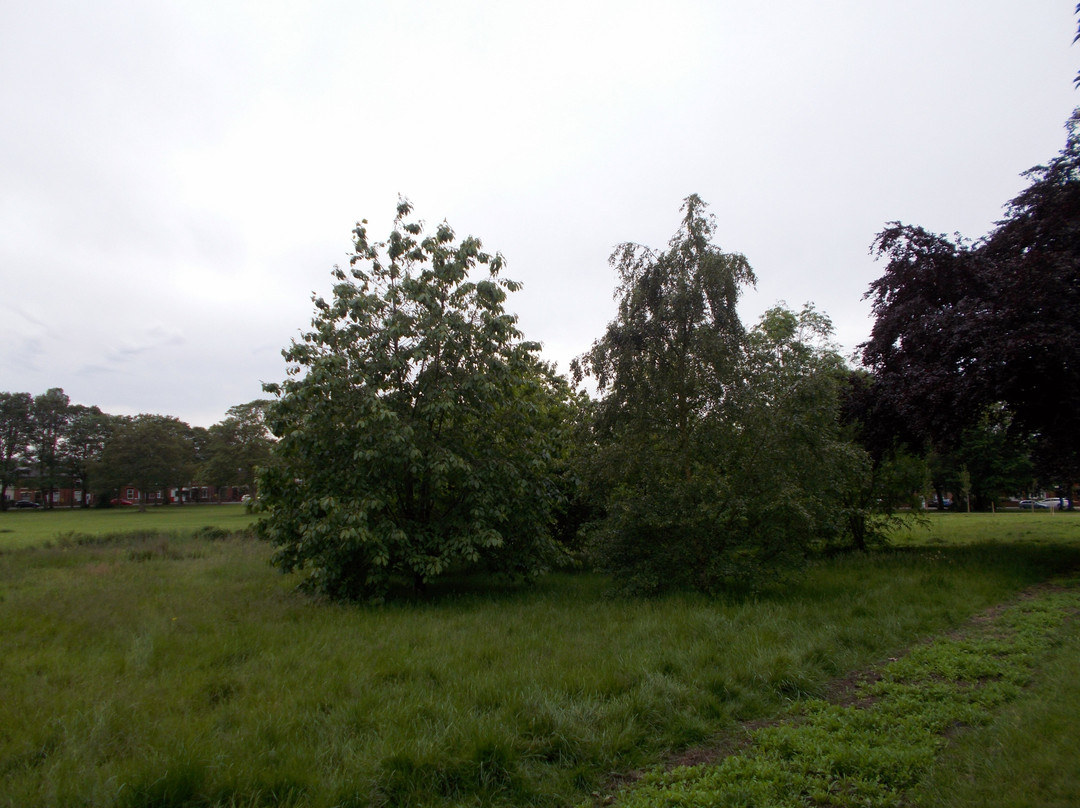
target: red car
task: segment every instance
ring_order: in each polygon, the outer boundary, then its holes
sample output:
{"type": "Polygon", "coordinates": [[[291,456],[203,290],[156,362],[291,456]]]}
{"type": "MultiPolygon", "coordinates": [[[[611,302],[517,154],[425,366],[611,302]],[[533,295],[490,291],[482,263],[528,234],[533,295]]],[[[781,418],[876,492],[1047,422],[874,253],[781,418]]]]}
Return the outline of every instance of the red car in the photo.
{"type": "Polygon", "coordinates": [[[116,506],[131,506],[135,504],[135,503],[129,500],[120,498],[114,498],[110,500],[110,504],[116,506]]]}

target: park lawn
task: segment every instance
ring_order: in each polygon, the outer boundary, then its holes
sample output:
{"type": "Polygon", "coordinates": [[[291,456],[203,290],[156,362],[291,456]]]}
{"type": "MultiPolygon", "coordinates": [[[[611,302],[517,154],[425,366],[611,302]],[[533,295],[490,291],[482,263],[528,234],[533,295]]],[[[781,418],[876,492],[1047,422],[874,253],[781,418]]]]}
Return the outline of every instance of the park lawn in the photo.
{"type": "Polygon", "coordinates": [[[1047,511],[1004,511],[996,513],[984,513],[928,512],[921,521],[897,532],[891,539],[896,546],[953,545],[986,542],[1012,543],[1017,542],[1052,543],[1080,543],[1080,511],[1047,511]]]}
{"type": "Polygon", "coordinates": [[[960,546],[938,544],[813,562],[800,579],[757,594],[716,600],[687,594],[641,601],[609,598],[603,577],[585,574],[552,574],[533,588],[494,583],[438,587],[430,598],[381,607],[345,606],[307,598],[267,563],[272,548],[243,536],[214,540],[178,533],[113,536],[102,544],[63,541],[0,553],[0,610],[4,651],[0,658],[0,805],[178,806],[183,805],[565,805],[579,802],[617,773],[647,766],[693,746],[714,744],[745,722],[772,718],[794,702],[821,694],[829,680],[894,655],[1080,562],[1080,544],[1020,543],[960,546]]]}
{"type": "Polygon", "coordinates": [[[180,506],[154,506],[141,513],[137,507],[118,507],[99,509],[9,510],[0,514],[0,551],[44,544],[77,534],[95,536],[132,532],[190,533],[202,527],[220,528],[230,532],[240,531],[250,527],[256,517],[248,513],[244,504],[189,505],[180,506]]]}

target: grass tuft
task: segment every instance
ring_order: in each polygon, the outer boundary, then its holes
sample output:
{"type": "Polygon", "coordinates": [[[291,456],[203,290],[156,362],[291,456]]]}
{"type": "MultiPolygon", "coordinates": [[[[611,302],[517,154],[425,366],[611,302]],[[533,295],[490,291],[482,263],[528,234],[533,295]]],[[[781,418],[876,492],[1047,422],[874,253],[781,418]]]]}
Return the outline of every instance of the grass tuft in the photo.
{"type": "Polygon", "coordinates": [[[206,777],[205,766],[189,761],[176,761],[167,766],[160,776],[151,779],[151,775],[144,774],[132,784],[122,790],[118,804],[126,808],[187,808],[203,800],[206,777]]]}

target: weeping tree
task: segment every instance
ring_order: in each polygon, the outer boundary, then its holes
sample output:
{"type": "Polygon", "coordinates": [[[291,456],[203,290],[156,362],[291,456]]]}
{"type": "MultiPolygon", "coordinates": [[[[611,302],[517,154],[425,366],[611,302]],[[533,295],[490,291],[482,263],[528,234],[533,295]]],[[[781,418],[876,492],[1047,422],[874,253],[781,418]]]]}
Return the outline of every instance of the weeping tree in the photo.
{"type": "Polygon", "coordinates": [[[584,476],[604,506],[605,517],[597,526],[593,541],[598,567],[614,574],[627,590],[649,592],[680,584],[711,589],[733,556],[715,528],[730,492],[722,458],[729,453],[731,410],[739,383],[746,335],[735,309],[741,287],[756,281],[744,256],[722,251],[711,242],[716,224],[696,194],[684,201],[682,225],[663,252],[634,243],[621,244],[609,259],[618,276],[618,313],[603,335],[574,366],[577,376],[591,375],[601,396],[595,407],[595,451],[587,460],[584,476]]]}
{"type": "Polygon", "coordinates": [[[684,586],[711,592],[733,585],[754,584],[800,557],[814,540],[843,529],[843,520],[830,513],[838,492],[862,468],[863,454],[841,438],[836,415],[842,363],[827,344],[829,322],[810,307],[797,314],[778,307],[748,334],[735,311],[741,290],[756,280],[744,255],[724,252],[712,242],[716,224],[697,195],[684,201],[682,225],[663,252],[629,243],[617,248],[610,260],[618,275],[618,316],[574,367],[577,377],[592,376],[598,389],[590,453],[583,464],[583,477],[606,514],[594,527],[593,546],[599,567],[612,573],[624,589],[643,593],[684,586]]]}
{"type": "Polygon", "coordinates": [[[332,298],[316,297],[312,328],[282,353],[290,364],[287,381],[264,388],[276,397],[266,408],[266,423],[278,440],[259,478],[261,533],[278,547],[273,561],[284,571],[305,570],[305,588],[336,598],[380,600],[398,583],[418,588],[449,572],[484,570],[531,578],[561,558],[562,550],[550,531],[564,496],[560,478],[571,408],[570,386],[537,358],[539,344],[525,341],[503,302],[520,285],[501,276],[503,257],[485,253],[478,238],[458,240],[445,222],[428,235],[403,199],[386,242],[370,241],[365,220],[354,229],[355,247],[349,269],[335,268],[332,298]]]}

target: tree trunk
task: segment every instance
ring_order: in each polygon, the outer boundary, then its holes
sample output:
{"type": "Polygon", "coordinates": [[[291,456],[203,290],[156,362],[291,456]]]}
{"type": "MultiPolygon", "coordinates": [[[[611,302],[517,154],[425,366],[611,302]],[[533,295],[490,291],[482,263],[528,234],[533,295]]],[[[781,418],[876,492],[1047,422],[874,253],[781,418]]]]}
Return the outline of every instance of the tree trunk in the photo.
{"type": "Polygon", "coordinates": [[[849,525],[851,532],[853,545],[857,550],[866,551],[866,543],[865,539],[866,533],[866,516],[862,513],[853,513],[849,518],[849,525]]]}

